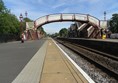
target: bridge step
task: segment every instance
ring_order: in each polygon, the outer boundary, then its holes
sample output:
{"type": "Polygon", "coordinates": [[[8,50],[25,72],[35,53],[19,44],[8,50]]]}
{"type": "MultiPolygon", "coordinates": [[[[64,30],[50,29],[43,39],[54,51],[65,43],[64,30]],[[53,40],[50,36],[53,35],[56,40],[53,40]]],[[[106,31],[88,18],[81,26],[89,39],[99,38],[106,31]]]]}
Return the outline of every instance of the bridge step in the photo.
{"type": "Polygon", "coordinates": [[[79,28],[78,26],[78,31],[81,31],[89,24],[86,23],[82,24],[79,28]]]}
{"type": "Polygon", "coordinates": [[[91,26],[87,29],[88,37],[89,39],[94,30],[94,28],[95,27],[91,26]]]}
{"type": "Polygon", "coordinates": [[[100,31],[98,29],[94,28],[94,29],[90,36],[88,37],[91,38],[100,38],[100,31]]]}

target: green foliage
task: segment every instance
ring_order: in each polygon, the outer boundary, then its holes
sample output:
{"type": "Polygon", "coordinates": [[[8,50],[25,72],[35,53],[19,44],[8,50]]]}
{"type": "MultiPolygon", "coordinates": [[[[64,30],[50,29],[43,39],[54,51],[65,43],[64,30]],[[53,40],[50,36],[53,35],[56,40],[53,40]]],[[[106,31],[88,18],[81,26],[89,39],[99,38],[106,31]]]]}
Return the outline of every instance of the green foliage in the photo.
{"type": "Polygon", "coordinates": [[[5,14],[0,14],[0,34],[7,34],[12,33],[10,34],[15,34],[19,32],[19,22],[15,15],[8,13],[3,13],[5,14]]]}
{"type": "Polygon", "coordinates": [[[5,8],[4,4],[2,0],[0,0],[0,14],[4,12],[6,10],[6,6],[5,8]]]}
{"type": "Polygon", "coordinates": [[[42,31],[40,32],[45,32],[43,28],[44,27],[39,27],[38,30],[42,31]]]}
{"type": "Polygon", "coordinates": [[[32,22],[34,21],[29,18],[24,18],[24,20],[23,18],[24,22],[32,22]]]}
{"type": "Polygon", "coordinates": [[[67,37],[68,31],[66,28],[62,28],[59,32],[60,37],[67,37]]]}
{"type": "Polygon", "coordinates": [[[4,1],[0,0],[0,35],[11,35],[9,34],[15,35],[19,35],[20,30],[19,29],[19,22],[17,18],[14,14],[11,14],[9,10],[5,7],[3,2],[4,1]]]}
{"type": "Polygon", "coordinates": [[[58,37],[59,35],[59,33],[55,33],[53,34],[48,34],[48,36],[52,37],[55,38],[53,37],[58,37]]]}
{"type": "Polygon", "coordinates": [[[112,17],[109,22],[110,26],[110,31],[111,29],[112,33],[118,33],[118,14],[113,14],[112,17]]]}
{"type": "Polygon", "coordinates": [[[59,33],[55,33],[54,36],[58,37],[59,35],[59,33]]]}
{"type": "Polygon", "coordinates": [[[23,24],[22,22],[23,26],[22,25],[24,31],[25,29],[26,31],[26,22],[32,22],[34,21],[29,18],[23,18],[23,24]]]}
{"type": "Polygon", "coordinates": [[[41,33],[43,36],[43,34],[46,35],[47,35],[47,34],[43,28],[44,27],[38,27],[38,29],[41,33]]]}

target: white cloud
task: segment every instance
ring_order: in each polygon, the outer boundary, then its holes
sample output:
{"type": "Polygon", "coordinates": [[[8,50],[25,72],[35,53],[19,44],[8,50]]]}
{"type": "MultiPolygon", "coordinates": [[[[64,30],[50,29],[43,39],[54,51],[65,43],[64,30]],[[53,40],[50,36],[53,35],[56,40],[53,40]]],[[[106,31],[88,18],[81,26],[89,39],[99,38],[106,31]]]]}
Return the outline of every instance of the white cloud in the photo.
{"type": "Polygon", "coordinates": [[[29,18],[33,18],[31,19],[35,20],[43,16],[47,15],[48,14],[43,12],[37,11],[33,12],[29,12],[29,18]]]}
{"type": "Polygon", "coordinates": [[[57,4],[51,7],[55,9],[60,7],[66,4],[64,3],[60,3],[62,4],[57,4]]]}
{"type": "Polygon", "coordinates": [[[70,9],[68,8],[66,8],[61,11],[59,12],[62,13],[70,13],[70,9]]]}

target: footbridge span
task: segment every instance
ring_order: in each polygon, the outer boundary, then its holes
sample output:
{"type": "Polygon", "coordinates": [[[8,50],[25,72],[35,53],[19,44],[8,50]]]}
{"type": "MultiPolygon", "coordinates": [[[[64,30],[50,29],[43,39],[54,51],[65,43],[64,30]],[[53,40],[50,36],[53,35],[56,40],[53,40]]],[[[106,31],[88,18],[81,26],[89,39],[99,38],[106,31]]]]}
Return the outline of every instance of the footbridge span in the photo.
{"type": "MultiPolygon", "coordinates": [[[[63,14],[52,14],[44,16],[41,17],[35,20],[34,23],[33,29],[37,30],[37,29],[46,24],[54,22],[58,22],[69,21],[82,23],[78,26],[77,25],[78,30],[77,28],[78,32],[82,33],[86,33],[86,35],[82,37],[93,38],[99,38],[100,36],[100,31],[102,28],[106,28],[107,26],[107,22],[105,21],[100,20],[95,17],[88,14],[84,14],[72,13],[63,13],[65,14],[61,13],[63,14]]],[[[28,28],[28,26],[25,27],[28,28]]]]}

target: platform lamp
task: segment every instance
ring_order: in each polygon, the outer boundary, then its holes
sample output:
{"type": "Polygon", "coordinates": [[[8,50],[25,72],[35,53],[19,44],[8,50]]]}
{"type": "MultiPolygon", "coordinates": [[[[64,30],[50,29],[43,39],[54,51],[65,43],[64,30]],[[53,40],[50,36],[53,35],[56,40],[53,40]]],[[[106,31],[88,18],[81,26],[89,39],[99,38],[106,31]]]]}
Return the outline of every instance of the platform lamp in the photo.
{"type": "Polygon", "coordinates": [[[26,27],[27,27],[26,24],[26,23],[28,20],[27,16],[28,14],[26,10],[25,13],[25,28],[24,29],[26,30],[24,30],[26,37],[26,39],[28,39],[28,35],[27,31],[28,31],[26,27]]]}
{"type": "Polygon", "coordinates": [[[23,27],[22,23],[23,21],[23,17],[22,12],[19,17],[20,21],[20,37],[23,31],[23,27]]]}
{"type": "Polygon", "coordinates": [[[27,19],[27,16],[28,14],[26,10],[25,15],[27,19]]]}
{"type": "Polygon", "coordinates": [[[104,11],[104,19],[106,22],[106,11],[104,11]]]}

